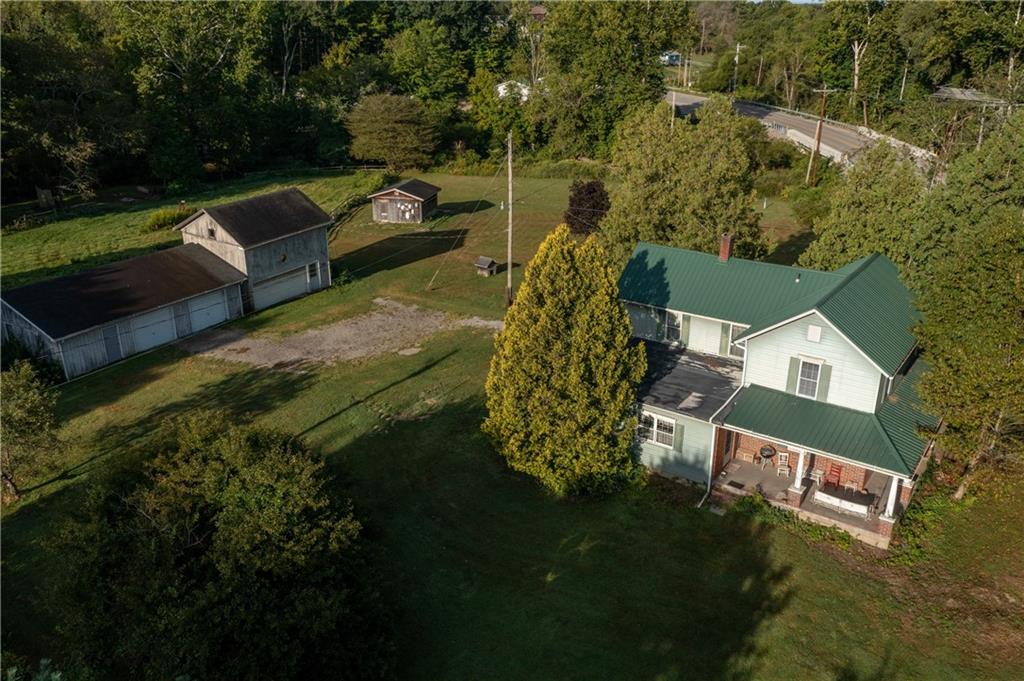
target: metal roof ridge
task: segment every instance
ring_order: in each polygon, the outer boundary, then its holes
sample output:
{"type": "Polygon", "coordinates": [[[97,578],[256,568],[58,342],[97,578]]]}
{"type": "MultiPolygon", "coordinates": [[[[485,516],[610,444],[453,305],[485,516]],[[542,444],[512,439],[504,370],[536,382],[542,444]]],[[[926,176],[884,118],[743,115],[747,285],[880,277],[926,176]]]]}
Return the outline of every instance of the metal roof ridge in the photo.
{"type": "MultiPolygon", "coordinates": [[[[749,264],[760,267],[780,269],[784,269],[796,272],[809,272],[818,275],[828,275],[842,279],[846,275],[839,275],[833,271],[819,270],[758,260],[730,256],[729,261],[733,260],[749,264]]],[[[715,259],[718,259],[718,255],[714,253],[709,253],[692,249],[683,248],[641,240],[637,240],[637,244],[642,245],[668,249],[685,253],[689,253],[715,259]]]]}
{"type": "Polygon", "coordinates": [[[820,310],[819,306],[825,303],[841,290],[849,283],[858,277],[865,270],[868,265],[876,260],[880,257],[878,253],[872,253],[863,258],[854,270],[844,275],[841,275],[841,279],[835,286],[828,290],[816,304],[815,308],[820,310]]]}

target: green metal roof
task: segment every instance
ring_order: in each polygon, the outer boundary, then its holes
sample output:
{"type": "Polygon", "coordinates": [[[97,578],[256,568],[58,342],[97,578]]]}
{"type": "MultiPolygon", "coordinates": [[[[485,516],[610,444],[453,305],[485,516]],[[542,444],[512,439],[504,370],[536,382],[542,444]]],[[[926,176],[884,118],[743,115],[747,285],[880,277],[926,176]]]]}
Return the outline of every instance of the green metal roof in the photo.
{"type": "Polygon", "coordinates": [[[888,375],[894,375],[917,343],[910,329],[919,318],[910,293],[900,280],[895,266],[885,257],[877,254],[863,258],[833,272],[823,272],[735,258],[722,262],[716,255],[640,242],[636,247],[619,281],[620,296],[625,300],[743,324],[750,326],[738,339],[746,338],[799,315],[813,311],[822,315],[888,375]]]}
{"type": "Polygon", "coordinates": [[[915,385],[924,368],[919,360],[906,376],[899,377],[894,390],[875,414],[858,411],[755,385],[744,387],[724,409],[718,423],[840,457],[904,476],[911,476],[925,449],[926,441],[918,434],[919,428],[933,428],[937,421],[921,411],[915,385]]]}

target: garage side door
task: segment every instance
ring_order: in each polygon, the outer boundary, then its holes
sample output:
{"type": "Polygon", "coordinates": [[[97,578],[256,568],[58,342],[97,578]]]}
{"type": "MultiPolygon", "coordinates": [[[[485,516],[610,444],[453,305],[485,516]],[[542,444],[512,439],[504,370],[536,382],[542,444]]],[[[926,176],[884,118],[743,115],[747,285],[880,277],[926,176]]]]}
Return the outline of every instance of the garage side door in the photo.
{"type": "Polygon", "coordinates": [[[221,290],[188,300],[189,311],[191,318],[191,328],[193,333],[225,321],[228,317],[224,291],[221,290]]]}
{"type": "Polygon", "coordinates": [[[264,281],[253,286],[253,298],[254,308],[260,310],[286,300],[304,295],[307,291],[307,283],[306,266],[297,269],[269,280],[264,281]]]}
{"type": "Polygon", "coordinates": [[[176,336],[172,308],[167,306],[135,317],[131,320],[136,352],[141,352],[175,340],[176,336]]]}

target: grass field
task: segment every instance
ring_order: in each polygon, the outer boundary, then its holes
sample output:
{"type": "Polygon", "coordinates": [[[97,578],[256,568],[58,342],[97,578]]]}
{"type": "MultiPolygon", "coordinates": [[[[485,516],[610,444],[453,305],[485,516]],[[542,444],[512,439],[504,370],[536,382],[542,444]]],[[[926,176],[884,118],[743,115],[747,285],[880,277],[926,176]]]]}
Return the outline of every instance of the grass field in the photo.
{"type": "MultiPolygon", "coordinates": [[[[1014,679],[1022,674],[1024,575],[1020,534],[1024,511],[1019,484],[949,516],[926,558],[912,567],[893,567],[866,550],[839,551],[733,513],[720,517],[693,507],[698,497],[692,489],[658,481],[605,500],[559,501],[505,467],[481,434],[482,386],[493,343],[487,331],[462,329],[435,335],[413,356],[386,355],[302,373],[250,369],[246,365],[188,356],[174,346],[135,358],[63,387],[59,403],[64,437],[72,446],[61,471],[38,481],[25,500],[3,514],[3,648],[31,656],[55,656],[60,644],[52,631],[58,617],[42,608],[49,570],[60,557],[47,554],[47,540],[77,504],[93,470],[143,441],[156,425],[174,413],[201,407],[226,408],[239,418],[298,432],[325,455],[337,475],[336,494],[352,498],[380,562],[395,613],[399,676],[404,679],[1014,679]]],[[[461,315],[501,316],[504,277],[482,279],[472,272],[472,260],[482,253],[503,261],[501,179],[424,176],[443,187],[440,206],[450,214],[416,239],[409,228],[372,226],[362,208],[335,235],[330,248],[337,267],[350,271],[353,282],[253,316],[239,323],[261,333],[285,333],[359,314],[380,294],[461,315]]],[[[36,243],[28,231],[3,240],[4,273],[37,274],[47,254],[76,244],[102,258],[104,247],[120,252],[118,215],[96,216],[72,240],[62,241],[59,224],[36,243]]],[[[523,180],[517,187],[515,262],[524,263],[564,208],[567,180],[523,180]]],[[[322,203],[344,195],[350,179],[317,177],[299,183],[322,203]]],[[[228,188],[224,197],[261,191],[256,183],[228,188]]]]}

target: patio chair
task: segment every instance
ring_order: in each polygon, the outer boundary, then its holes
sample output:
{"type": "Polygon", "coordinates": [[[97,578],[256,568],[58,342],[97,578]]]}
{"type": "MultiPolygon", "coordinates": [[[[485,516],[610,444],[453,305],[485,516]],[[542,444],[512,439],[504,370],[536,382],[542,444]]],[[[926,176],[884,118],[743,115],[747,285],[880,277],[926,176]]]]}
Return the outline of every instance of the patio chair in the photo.
{"type": "Polygon", "coordinates": [[[809,475],[813,482],[820,486],[822,484],[824,477],[824,469],[816,468],[811,471],[809,475]]]}
{"type": "Polygon", "coordinates": [[[777,477],[782,476],[789,477],[792,472],[789,462],[789,453],[785,452],[780,452],[778,455],[778,463],[776,469],[777,477]]]}
{"type": "Polygon", "coordinates": [[[830,466],[828,473],[825,478],[825,485],[832,485],[839,487],[841,479],[842,469],[843,469],[842,465],[832,462],[830,466]]]}

